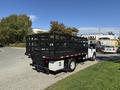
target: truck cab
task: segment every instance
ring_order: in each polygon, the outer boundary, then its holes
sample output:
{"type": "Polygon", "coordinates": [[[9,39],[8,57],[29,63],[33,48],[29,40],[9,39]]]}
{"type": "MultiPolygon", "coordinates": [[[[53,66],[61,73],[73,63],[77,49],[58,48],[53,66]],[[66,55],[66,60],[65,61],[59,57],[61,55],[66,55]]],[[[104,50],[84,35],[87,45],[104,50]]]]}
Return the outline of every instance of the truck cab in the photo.
{"type": "Polygon", "coordinates": [[[96,58],[96,45],[97,44],[93,43],[88,42],[88,53],[87,58],[93,60],[97,59],[96,58]]]}

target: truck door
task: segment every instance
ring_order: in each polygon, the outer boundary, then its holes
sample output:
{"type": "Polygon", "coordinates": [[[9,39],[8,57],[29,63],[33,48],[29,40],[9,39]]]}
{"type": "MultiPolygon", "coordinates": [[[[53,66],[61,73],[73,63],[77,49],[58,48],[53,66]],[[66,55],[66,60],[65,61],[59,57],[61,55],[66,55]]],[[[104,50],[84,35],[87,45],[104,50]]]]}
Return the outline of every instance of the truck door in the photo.
{"type": "Polygon", "coordinates": [[[96,45],[94,44],[89,44],[88,47],[88,58],[91,58],[96,51],[96,45]]]}

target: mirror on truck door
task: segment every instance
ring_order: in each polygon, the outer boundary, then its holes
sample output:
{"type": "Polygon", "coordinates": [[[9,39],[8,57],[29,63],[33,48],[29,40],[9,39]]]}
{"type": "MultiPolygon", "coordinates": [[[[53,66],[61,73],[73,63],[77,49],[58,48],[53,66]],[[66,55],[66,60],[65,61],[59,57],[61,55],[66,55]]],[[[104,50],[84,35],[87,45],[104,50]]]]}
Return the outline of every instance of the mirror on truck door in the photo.
{"type": "Polygon", "coordinates": [[[92,49],[96,49],[96,44],[89,44],[89,48],[92,49]]]}

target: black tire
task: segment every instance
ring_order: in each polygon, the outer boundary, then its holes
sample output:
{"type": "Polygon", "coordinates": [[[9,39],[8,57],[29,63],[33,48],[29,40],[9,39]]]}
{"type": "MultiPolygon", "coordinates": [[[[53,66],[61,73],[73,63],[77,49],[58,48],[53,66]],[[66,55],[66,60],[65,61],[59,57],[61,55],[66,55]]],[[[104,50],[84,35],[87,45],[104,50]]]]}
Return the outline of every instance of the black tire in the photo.
{"type": "Polygon", "coordinates": [[[96,54],[94,53],[91,59],[93,61],[97,60],[96,59],[96,54]]]}
{"type": "Polygon", "coordinates": [[[3,45],[0,45],[0,47],[3,47],[3,45]]]}
{"type": "Polygon", "coordinates": [[[68,60],[68,72],[71,72],[75,70],[76,66],[76,61],[77,60],[72,59],[68,60]]]}

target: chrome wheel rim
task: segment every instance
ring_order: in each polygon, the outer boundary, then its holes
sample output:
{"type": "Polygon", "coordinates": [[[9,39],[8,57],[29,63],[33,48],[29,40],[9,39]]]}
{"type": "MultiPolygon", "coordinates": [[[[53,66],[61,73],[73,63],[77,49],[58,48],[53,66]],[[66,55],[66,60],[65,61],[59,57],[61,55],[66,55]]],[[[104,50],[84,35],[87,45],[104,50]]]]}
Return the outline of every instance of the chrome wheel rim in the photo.
{"type": "Polygon", "coordinates": [[[73,70],[75,67],[75,62],[73,60],[70,65],[70,68],[73,70]]]}

